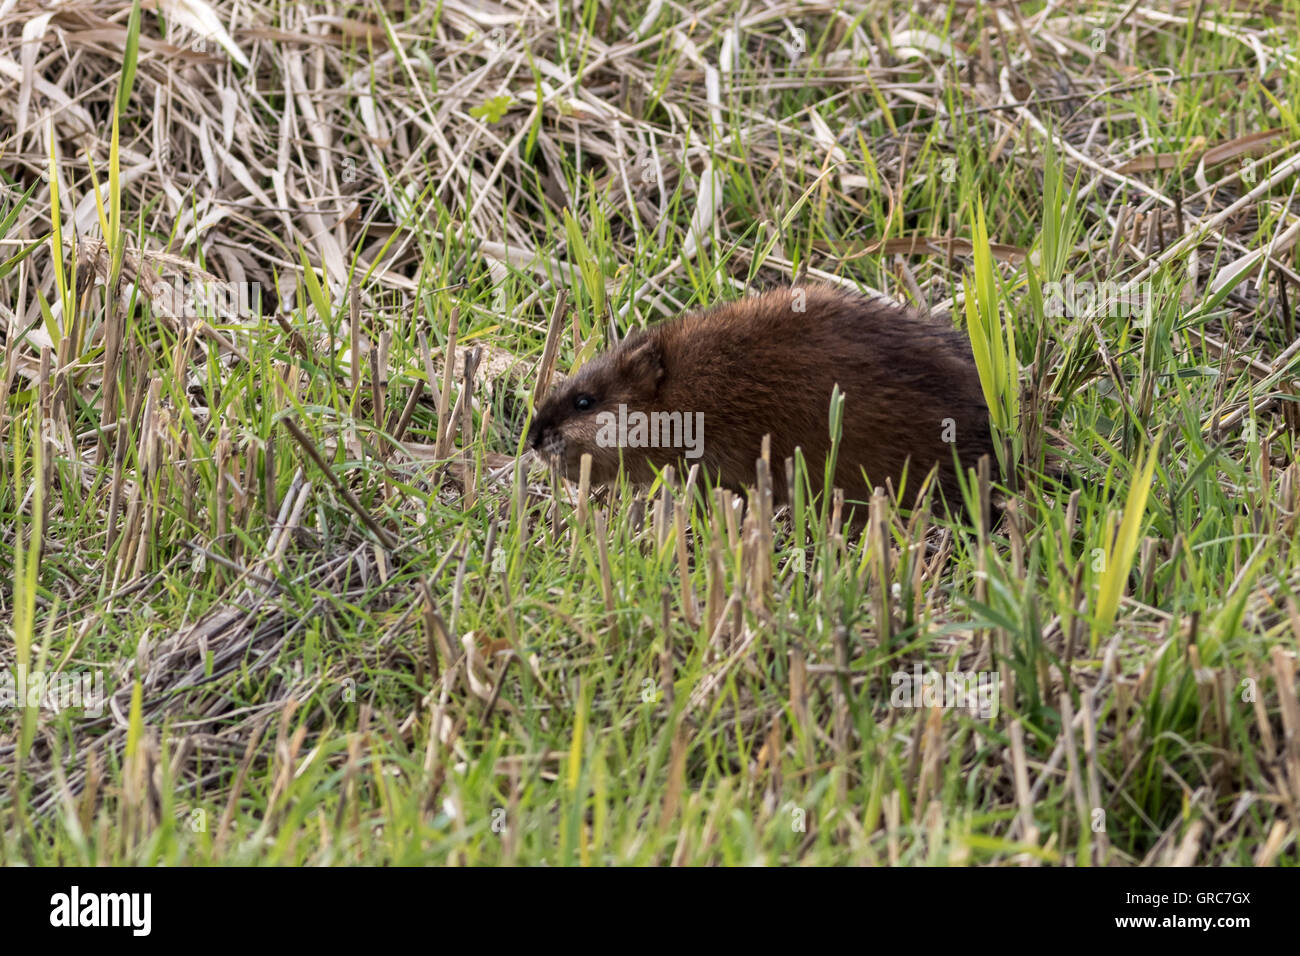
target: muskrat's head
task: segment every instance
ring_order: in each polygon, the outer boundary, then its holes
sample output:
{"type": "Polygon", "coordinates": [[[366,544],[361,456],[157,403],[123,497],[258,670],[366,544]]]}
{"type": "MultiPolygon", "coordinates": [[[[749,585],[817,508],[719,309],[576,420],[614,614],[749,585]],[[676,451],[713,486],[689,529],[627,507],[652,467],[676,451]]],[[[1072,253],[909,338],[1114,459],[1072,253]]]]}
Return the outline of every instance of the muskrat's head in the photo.
{"type": "MultiPolygon", "coordinates": [[[[621,450],[616,436],[620,404],[629,412],[653,406],[665,373],[664,357],[659,341],[653,333],[637,332],[629,336],[617,347],[592,359],[568,380],[553,389],[536,410],[527,444],[541,457],[571,480],[579,479],[581,457],[585,452],[592,455],[592,483],[608,483],[617,477],[621,450]]],[[[638,450],[630,449],[625,454],[635,455],[638,450]]]]}

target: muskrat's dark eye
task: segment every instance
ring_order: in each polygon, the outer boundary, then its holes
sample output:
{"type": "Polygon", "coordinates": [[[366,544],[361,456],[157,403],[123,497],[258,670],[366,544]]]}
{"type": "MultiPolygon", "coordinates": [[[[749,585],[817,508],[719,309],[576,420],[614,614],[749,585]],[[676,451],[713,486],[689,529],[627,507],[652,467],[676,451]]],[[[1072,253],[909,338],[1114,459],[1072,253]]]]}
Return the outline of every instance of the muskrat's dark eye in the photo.
{"type": "Polygon", "coordinates": [[[574,398],[574,406],[576,410],[581,411],[589,410],[595,404],[595,400],[591,395],[581,394],[574,398]]]}

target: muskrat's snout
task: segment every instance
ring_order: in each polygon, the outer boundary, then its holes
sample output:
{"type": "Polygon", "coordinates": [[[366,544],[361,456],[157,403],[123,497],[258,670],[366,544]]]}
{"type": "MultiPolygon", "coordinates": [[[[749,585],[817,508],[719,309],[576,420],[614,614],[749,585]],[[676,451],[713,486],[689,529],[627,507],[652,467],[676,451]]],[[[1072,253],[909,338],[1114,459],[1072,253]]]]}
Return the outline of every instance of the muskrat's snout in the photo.
{"type": "Polygon", "coordinates": [[[556,426],[552,416],[545,413],[543,408],[534,420],[527,434],[526,445],[531,450],[550,467],[562,470],[566,451],[566,443],[562,430],[556,426]]]}
{"type": "Polygon", "coordinates": [[[555,417],[552,413],[550,396],[534,408],[531,423],[526,436],[526,446],[534,452],[541,452],[548,440],[555,430],[555,417]]]}
{"type": "Polygon", "coordinates": [[[557,429],[540,429],[530,438],[530,446],[543,457],[552,461],[563,458],[566,443],[562,434],[557,429]]]}

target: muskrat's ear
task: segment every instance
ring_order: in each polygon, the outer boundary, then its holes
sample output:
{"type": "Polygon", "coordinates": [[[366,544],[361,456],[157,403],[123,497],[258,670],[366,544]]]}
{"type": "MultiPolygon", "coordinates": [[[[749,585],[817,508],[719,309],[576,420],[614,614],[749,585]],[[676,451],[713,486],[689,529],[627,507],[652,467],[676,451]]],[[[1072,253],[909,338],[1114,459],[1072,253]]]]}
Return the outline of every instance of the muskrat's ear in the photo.
{"type": "Polygon", "coordinates": [[[648,337],[634,344],[620,356],[619,365],[624,380],[649,390],[656,390],[665,373],[665,369],[662,351],[657,340],[652,337],[648,337]]]}

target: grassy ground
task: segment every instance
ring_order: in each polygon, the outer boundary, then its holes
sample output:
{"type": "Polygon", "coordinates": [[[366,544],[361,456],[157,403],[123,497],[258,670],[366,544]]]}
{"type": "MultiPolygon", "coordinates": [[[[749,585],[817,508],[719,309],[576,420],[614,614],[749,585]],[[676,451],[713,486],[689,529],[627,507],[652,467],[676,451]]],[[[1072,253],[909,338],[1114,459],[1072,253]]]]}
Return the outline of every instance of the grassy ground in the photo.
{"type": "Polygon", "coordinates": [[[104,692],[62,710],[0,698],[0,863],[1287,864],[1300,856],[1300,704],[1297,700],[1297,363],[1300,3],[1109,3],[631,4],[212,4],[132,10],[94,0],[43,17],[43,3],[17,0],[0,22],[0,662],[13,673],[93,680],[104,692]],[[760,492],[746,512],[673,475],[647,493],[568,487],[516,458],[539,376],[571,368],[618,329],[806,275],[949,311],[973,332],[1003,457],[968,483],[975,522],[914,500],[922,475],[875,496],[864,534],[843,528],[812,461],[796,507],[774,514],[760,492]],[[903,692],[929,672],[974,674],[986,710],[903,692]],[[1120,298],[1087,295],[1086,283],[1126,283],[1120,298]],[[182,301],[196,287],[219,293],[192,311],[182,301]]]}

